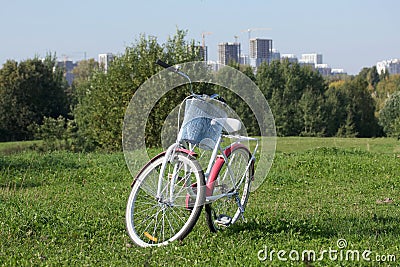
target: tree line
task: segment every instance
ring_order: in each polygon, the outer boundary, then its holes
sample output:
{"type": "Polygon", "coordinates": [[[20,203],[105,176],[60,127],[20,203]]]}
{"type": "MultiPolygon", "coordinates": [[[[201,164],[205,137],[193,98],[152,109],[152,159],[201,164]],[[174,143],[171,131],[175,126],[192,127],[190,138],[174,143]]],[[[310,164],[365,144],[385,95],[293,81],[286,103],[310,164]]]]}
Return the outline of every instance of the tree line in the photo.
{"type": "MultiPolygon", "coordinates": [[[[113,61],[106,73],[93,59],[80,62],[74,70],[75,79],[70,87],[66,81],[63,68],[56,65],[56,56],[49,55],[43,60],[36,58],[18,62],[11,60],[7,61],[0,70],[0,141],[30,140],[35,138],[44,139],[55,148],[66,148],[79,151],[96,149],[115,150],[121,149],[121,133],[125,110],[131,98],[140,85],[162,69],[154,63],[159,58],[171,64],[201,60],[201,54],[194,40],[186,40],[186,31],[178,30],[176,34],[160,45],[156,37],[143,35],[138,39],[113,61]]],[[[278,136],[318,136],[365,137],[400,136],[400,75],[378,74],[375,67],[362,69],[358,75],[325,78],[312,68],[285,61],[274,61],[269,64],[262,64],[255,73],[251,67],[239,65],[233,62],[231,66],[240,70],[256,83],[266,98],[274,116],[278,136]]],[[[162,97],[153,110],[146,126],[146,141],[151,146],[160,145],[160,132],[166,117],[189,92],[189,88],[182,86],[162,97]]],[[[210,93],[217,92],[223,96],[243,120],[249,133],[253,135],[258,135],[257,125],[249,107],[229,90],[214,87],[209,84],[195,84],[195,90],[210,93]]]]}
{"type": "Polygon", "coordinates": [[[63,70],[56,67],[56,57],[49,55],[43,60],[36,58],[23,61],[19,63],[13,60],[9,60],[4,64],[0,70],[0,141],[16,141],[33,139],[34,135],[30,126],[35,123],[40,125],[45,117],[56,117],[60,116],[67,117],[69,110],[69,106],[68,85],[63,75],[63,70]]]}

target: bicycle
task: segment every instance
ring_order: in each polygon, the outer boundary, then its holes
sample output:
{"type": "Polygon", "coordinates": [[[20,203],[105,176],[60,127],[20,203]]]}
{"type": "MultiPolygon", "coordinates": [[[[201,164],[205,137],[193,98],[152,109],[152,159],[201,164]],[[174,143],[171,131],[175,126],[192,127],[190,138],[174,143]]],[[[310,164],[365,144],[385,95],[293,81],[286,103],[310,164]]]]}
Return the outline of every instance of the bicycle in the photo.
{"type": "Polygon", "coordinates": [[[178,114],[178,126],[179,130],[176,142],[169,146],[167,150],[152,158],[139,172],[133,180],[131,192],[126,206],[126,223],[127,231],[132,241],[137,245],[142,247],[166,245],[177,240],[182,240],[190,233],[197,221],[204,206],[208,226],[213,233],[231,225],[241,218],[245,221],[244,214],[250,191],[250,185],[254,177],[255,156],[258,148],[258,139],[237,134],[242,126],[240,120],[233,118],[228,118],[226,110],[230,108],[221,97],[215,94],[211,96],[194,94],[190,78],[187,74],[157,59],[157,64],[187,79],[191,87],[191,94],[183,100],[179,107],[179,114],[184,104],[185,110],[182,124],[180,128],[178,114]],[[199,161],[200,154],[196,151],[211,151],[206,170],[203,169],[199,161]],[[243,142],[256,142],[252,152],[243,142]],[[224,148],[220,147],[225,139],[231,140],[229,145],[224,148]]]}

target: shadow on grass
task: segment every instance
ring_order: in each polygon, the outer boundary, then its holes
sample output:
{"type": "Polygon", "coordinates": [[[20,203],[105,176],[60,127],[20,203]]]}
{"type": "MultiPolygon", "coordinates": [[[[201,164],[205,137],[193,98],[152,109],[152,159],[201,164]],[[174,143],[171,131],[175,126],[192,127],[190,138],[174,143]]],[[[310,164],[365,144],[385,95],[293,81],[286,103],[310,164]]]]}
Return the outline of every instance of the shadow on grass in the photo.
{"type": "Polygon", "coordinates": [[[246,231],[254,238],[261,238],[271,234],[288,234],[297,238],[309,240],[310,239],[340,237],[344,235],[356,235],[362,237],[369,238],[372,236],[382,236],[387,235],[400,236],[400,229],[398,226],[399,217],[390,215],[386,216],[377,215],[373,215],[369,218],[351,216],[339,218],[326,218],[317,220],[301,219],[272,218],[262,222],[249,219],[247,223],[237,223],[231,226],[224,231],[226,235],[231,235],[246,231]]]}
{"type": "Polygon", "coordinates": [[[77,159],[77,157],[71,157],[71,155],[66,153],[46,153],[26,152],[26,153],[4,156],[0,157],[0,188],[5,188],[16,189],[37,187],[46,183],[48,176],[57,172],[62,171],[81,168],[81,165],[77,159]]]}
{"type": "Polygon", "coordinates": [[[46,181],[30,180],[23,180],[19,181],[13,181],[5,182],[1,181],[0,184],[0,188],[11,190],[14,190],[32,188],[39,187],[46,183],[44,182],[46,181]]]}
{"type": "Polygon", "coordinates": [[[321,227],[306,220],[302,220],[292,219],[291,220],[274,218],[261,222],[259,221],[249,220],[245,223],[237,223],[231,226],[226,230],[227,234],[240,233],[238,232],[248,231],[255,238],[260,238],[265,236],[268,234],[274,234],[289,233],[294,235],[308,237],[308,238],[325,237],[331,237],[335,235],[335,233],[331,227],[321,227]]]}

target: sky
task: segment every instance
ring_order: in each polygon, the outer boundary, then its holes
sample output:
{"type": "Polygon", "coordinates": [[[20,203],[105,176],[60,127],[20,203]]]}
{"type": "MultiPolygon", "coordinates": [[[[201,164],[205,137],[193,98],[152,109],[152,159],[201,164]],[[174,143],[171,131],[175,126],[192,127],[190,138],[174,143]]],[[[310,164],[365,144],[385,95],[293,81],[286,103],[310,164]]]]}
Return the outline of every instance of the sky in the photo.
{"type": "Polygon", "coordinates": [[[37,56],[42,57],[50,52],[55,53],[59,59],[67,58],[74,61],[86,58],[97,58],[98,53],[107,53],[122,54],[127,46],[131,46],[142,34],[156,36],[160,42],[165,42],[168,37],[174,35],[177,28],[187,30],[189,39],[194,39],[201,43],[201,32],[211,32],[205,38],[210,60],[217,60],[217,45],[221,42],[234,42],[237,35],[244,53],[248,51],[248,36],[247,29],[260,28],[269,28],[269,30],[251,31],[251,37],[267,38],[273,40],[273,47],[283,54],[294,54],[300,57],[304,53],[322,53],[324,62],[333,68],[342,68],[350,74],[356,74],[364,67],[371,67],[379,61],[400,57],[400,40],[398,16],[400,9],[400,0],[337,0],[333,1],[315,0],[281,0],[277,1],[263,0],[184,0],[116,0],[112,1],[98,0],[0,0],[0,65],[11,59],[20,61],[37,56]]]}

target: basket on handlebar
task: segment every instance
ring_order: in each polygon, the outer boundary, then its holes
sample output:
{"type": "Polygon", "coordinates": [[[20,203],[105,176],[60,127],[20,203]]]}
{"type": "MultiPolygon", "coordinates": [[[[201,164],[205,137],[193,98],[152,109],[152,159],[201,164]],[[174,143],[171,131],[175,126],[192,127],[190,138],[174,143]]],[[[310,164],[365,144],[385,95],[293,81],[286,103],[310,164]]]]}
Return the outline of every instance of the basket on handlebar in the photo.
{"type": "Polygon", "coordinates": [[[227,116],[226,112],[211,102],[217,102],[214,100],[206,100],[193,98],[191,99],[187,99],[185,103],[185,110],[183,123],[178,137],[179,141],[185,141],[197,145],[202,149],[211,150],[213,149],[222,131],[222,125],[215,123],[211,123],[212,119],[217,118],[226,118],[227,116]]]}

